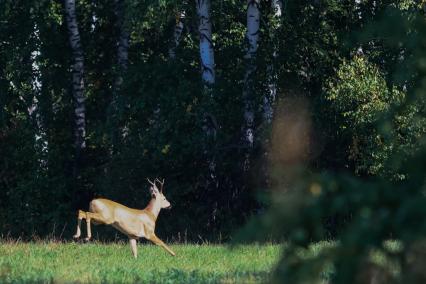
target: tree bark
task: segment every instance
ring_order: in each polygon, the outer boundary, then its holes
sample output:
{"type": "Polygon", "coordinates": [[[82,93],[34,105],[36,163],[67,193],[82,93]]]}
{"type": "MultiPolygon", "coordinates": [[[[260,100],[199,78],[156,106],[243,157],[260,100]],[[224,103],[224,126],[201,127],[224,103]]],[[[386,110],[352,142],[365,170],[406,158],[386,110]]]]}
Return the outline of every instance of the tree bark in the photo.
{"type": "MultiPolygon", "coordinates": [[[[214,60],[214,52],[212,38],[212,30],[210,18],[210,9],[211,5],[210,0],[196,0],[196,7],[199,23],[198,32],[199,30],[199,49],[200,53],[201,77],[204,88],[203,90],[204,94],[210,98],[212,97],[212,88],[211,88],[215,81],[214,60]]],[[[203,129],[206,134],[208,140],[215,140],[217,128],[215,119],[213,115],[207,112],[204,113],[203,129]]],[[[208,164],[211,172],[211,176],[215,176],[213,172],[215,168],[214,159],[213,157],[208,164]]]]}
{"type": "Polygon", "coordinates": [[[247,12],[246,51],[245,59],[246,61],[246,69],[244,77],[243,95],[244,107],[244,115],[243,138],[246,148],[246,153],[244,163],[244,170],[248,170],[250,161],[250,153],[254,144],[254,118],[255,114],[254,101],[253,95],[254,97],[253,77],[256,70],[256,55],[258,47],[259,34],[260,14],[259,8],[260,0],[247,0],[247,12]]]}
{"type": "Polygon", "coordinates": [[[212,41],[212,30],[210,18],[210,9],[211,5],[210,0],[196,0],[196,8],[199,21],[199,35],[200,41],[199,46],[201,63],[202,81],[205,86],[214,84],[215,80],[214,61],[214,53],[212,41]]]}
{"type": "Polygon", "coordinates": [[[274,61],[275,63],[277,58],[278,52],[278,47],[276,43],[276,31],[279,27],[282,13],[282,4],[281,0],[271,0],[271,6],[273,13],[271,26],[272,25],[270,29],[272,45],[272,61],[267,67],[268,89],[268,93],[264,96],[263,101],[263,119],[266,124],[269,125],[272,123],[273,117],[273,105],[276,99],[277,85],[276,87],[277,75],[274,66],[274,61]]]}
{"type": "Polygon", "coordinates": [[[75,126],[75,137],[76,159],[79,159],[82,151],[86,148],[86,130],[85,117],[86,113],[85,108],[84,83],[84,58],[80,38],[76,16],[75,5],[75,0],[65,0],[65,18],[69,35],[69,41],[72,52],[72,91],[74,100],[75,126]]]}
{"type": "MultiPolygon", "coordinates": [[[[199,23],[198,32],[199,30],[199,44],[201,73],[202,82],[204,87],[203,91],[206,96],[212,97],[212,88],[211,88],[215,81],[214,60],[214,52],[212,38],[212,30],[210,18],[210,9],[211,5],[210,0],[196,0],[196,7],[199,23]]],[[[213,115],[206,112],[204,115],[204,122],[203,128],[206,133],[207,137],[215,139],[217,127],[216,126],[216,121],[213,115]]],[[[210,164],[209,168],[214,168],[214,166],[210,164]]]]}

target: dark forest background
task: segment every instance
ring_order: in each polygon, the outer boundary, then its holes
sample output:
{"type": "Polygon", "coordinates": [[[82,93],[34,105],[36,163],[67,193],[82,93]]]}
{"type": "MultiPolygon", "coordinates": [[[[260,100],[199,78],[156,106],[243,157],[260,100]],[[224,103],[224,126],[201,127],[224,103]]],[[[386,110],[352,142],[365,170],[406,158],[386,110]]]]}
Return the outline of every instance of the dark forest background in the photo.
{"type": "MultiPolygon", "coordinates": [[[[291,201],[298,181],[309,184],[313,175],[321,172],[319,181],[306,186],[311,197],[326,192],[323,182],[332,188],[348,175],[340,201],[331,192],[323,202],[341,202],[334,211],[323,211],[333,205],[320,203],[315,213],[307,213],[291,206],[294,219],[308,227],[312,223],[322,228],[321,238],[333,237],[363,208],[374,201],[386,203],[384,191],[395,195],[399,201],[406,192],[391,189],[423,176],[424,161],[410,162],[414,158],[421,160],[426,123],[424,116],[425,29],[423,4],[417,1],[283,1],[281,14],[277,15],[273,5],[277,1],[255,1],[260,17],[259,41],[255,56],[248,58],[247,9],[250,3],[231,0],[212,1],[210,11],[214,57],[215,82],[207,84],[201,75],[204,67],[200,60],[200,18],[196,11],[200,1],[114,1],[76,0],[76,14],[84,62],[85,146],[79,148],[75,135],[76,123],[72,76],[75,52],[70,45],[63,1],[1,0],[0,5],[0,232],[3,237],[60,236],[68,239],[75,229],[77,208],[86,209],[92,197],[105,197],[135,208],[143,208],[149,200],[147,177],[165,178],[165,194],[173,205],[173,210],[162,212],[158,224],[159,235],[171,240],[228,240],[234,232],[254,216],[260,216],[276,203],[274,192],[285,192],[291,201]],[[247,143],[245,136],[247,105],[254,112],[253,143],[247,143]],[[120,63],[118,49],[123,31],[128,33],[128,57],[125,67],[120,63]],[[273,117],[265,117],[265,99],[270,99],[274,108],[273,117]],[[359,194],[356,205],[345,203],[351,194],[359,194]],[[176,26],[182,22],[182,34],[176,44],[176,26]],[[276,88],[276,95],[270,98],[271,88],[276,88]],[[377,180],[380,186],[368,184],[377,180]]],[[[420,210],[425,194],[418,192],[419,197],[411,205],[420,210]]],[[[288,219],[279,217],[274,225],[288,219]]]]}

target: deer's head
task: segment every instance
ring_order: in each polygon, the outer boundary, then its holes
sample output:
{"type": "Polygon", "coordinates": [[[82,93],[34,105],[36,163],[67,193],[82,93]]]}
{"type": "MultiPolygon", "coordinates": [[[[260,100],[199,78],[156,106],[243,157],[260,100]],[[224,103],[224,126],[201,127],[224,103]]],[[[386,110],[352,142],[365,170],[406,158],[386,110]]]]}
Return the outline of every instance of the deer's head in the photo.
{"type": "Polygon", "coordinates": [[[172,207],[170,203],[166,198],[163,193],[164,179],[161,182],[160,180],[156,178],[153,182],[148,179],[147,179],[150,184],[151,184],[150,191],[152,198],[156,200],[156,202],[159,202],[161,208],[168,209],[169,209],[172,207]],[[160,189],[157,185],[157,182],[160,186],[160,189]]]}

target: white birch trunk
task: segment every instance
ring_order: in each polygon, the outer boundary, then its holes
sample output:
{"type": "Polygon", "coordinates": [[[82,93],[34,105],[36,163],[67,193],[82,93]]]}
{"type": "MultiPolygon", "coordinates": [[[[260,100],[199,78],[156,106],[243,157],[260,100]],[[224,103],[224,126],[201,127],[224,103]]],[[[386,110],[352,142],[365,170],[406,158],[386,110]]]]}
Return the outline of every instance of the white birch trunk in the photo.
{"type": "MultiPolygon", "coordinates": [[[[210,10],[211,4],[210,0],[196,0],[196,10],[199,22],[198,28],[201,74],[202,82],[204,87],[203,91],[205,95],[212,96],[212,86],[215,82],[215,74],[214,53],[212,37],[212,27],[210,19],[210,10]]],[[[219,186],[216,174],[216,168],[215,153],[211,150],[214,146],[218,127],[214,116],[206,111],[203,118],[203,124],[202,128],[207,138],[203,150],[206,162],[208,166],[208,174],[205,187],[207,194],[216,192],[219,186]]],[[[217,203],[211,204],[211,218],[208,223],[215,221],[217,209],[217,203]]]]}
{"type": "Polygon", "coordinates": [[[96,24],[98,19],[97,18],[96,14],[94,13],[92,16],[91,27],[91,31],[92,33],[95,32],[96,24]]]}
{"type": "Polygon", "coordinates": [[[84,58],[80,38],[76,16],[75,5],[75,0],[64,0],[65,4],[65,18],[69,35],[69,40],[72,52],[72,58],[73,62],[72,69],[72,83],[74,103],[75,121],[75,143],[77,158],[86,146],[85,135],[86,137],[85,112],[84,80],[84,58]]]}
{"type": "MultiPolygon", "coordinates": [[[[28,94],[28,98],[26,95],[19,95],[19,99],[23,102],[26,107],[28,118],[34,129],[34,147],[39,165],[38,170],[42,171],[47,169],[47,165],[48,143],[46,131],[40,112],[39,105],[39,101],[41,94],[42,86],[41,73],[38,61],[41,54],[40,49],[40,36],[37,24],[35,24],[30,40],[35,43],[35,50],[32,51],[30,55],[31,69],[31,93],[28,94]]],[[[11,80],[10,84],[13,89],[18,90],[11,80]]]]}
{"type": "Polygon", "coordinates": [[[260,19],[260,12],[259,10],[260,0],[247,0],[247,22],[246,41],[247,45],[245,58],[246,60],[246,69],[244,77],[243,95],[244,107],[244,115],[243,138],[247,148],[244,164],[244,169],[247,170],[249,166],[249,156],[254,144],[254,118],[255,114],[254,101],[253,76],[256,70],[256,55],[258,47],[260,19]]]}
{"type": "Polygon", "coordinates": [[[176,21],[174,29],[173,38],[172,42],[169,49],[169,55],[170,59],[175,59],[176,57],[176,49],[179,45],[183,33],[184,27],[184,23],[186,16],[186,1],[184,1],[183,6],[181,10],[176,16],[176,21]]]}
{"type": "MultiPolygon", "coordinates": [[[[358,18],[361,22],[363,17],[362,15],[361,6],[360,7],[361,3],[361,0],[355,0],[355,9],[357,12],[358,18]]],[[[356,52],[358,55],[362,55],[363,54],[363,50],[362,45],[359,45],[356,52]]]]}
{"type": "MultiPolygon", "coordinates": [[[[199,35],[199,40],[200,61],[202,76],[201,75],[204,88],[203,92],[210,96],[212,95],[212,91],[211,87],[215,82],[214,59],[214,52],[212,38],[212,28],[210,18],[210,10],[211,4],[210,0],[196,0],[196,7],[199,23],[198,29],[199,35]]],[[[203,129],[207,137],[214,140],[216,136],[217,127],[216,126],[214,116],[206,112],[204,115],[203,129]]],[[[215,170],[214,158],[209,161],[210,174],[213,178],[215,170]]]]}
{"type": "Polygon", "coordinates": [[[40,170],[44,170],[47,169],[48,141],[45,127],[42,118],[40,114],[39,105],[39,99],[41,95],[42,84],[41,75],[40,69],[38,63],[38,58],[41,54],[39,44],[40,40],[39,29],[35,24],[33,36],[37,44],[36,50],[31,53],[32,73],[32,88],[33,96],[32,100],[31,105],[28,109],[28,113],[32,120],[35,127],[35,147],[38,157],[38,161],[40,170]]]}
{"type": "Polygon", "coordinates": [[[215,80],[214,61],[214,53],[212,41],[212,30],[210,18],[210,7],[211,5],[210,0],[196,0],[196,9],[199,21],[199,35],[200,41],[199,45],[201,65],[202,79],[203,82],[206,86],[214,84],[215,80]]]}
{"type": "Polygon", "coordinates": [[[272,24],[273,25],[270,30],[271,34],[271,38],[273,47],[272,56],[272,62],[267,66],[268,88],[268,93],[264,96],[263,101],[263,119],[268,126],[272,123],[273,115],[273,105],[275,101],[276,97],[277,88],[276,83],[277,79],[277,75],[273,64],[276,60],[278,54],[278,48],[276,42],[276,29],[279,28],[282,12],[282,4],[281,0],[271,0],[271,7],[273,11],[272,24]]]}

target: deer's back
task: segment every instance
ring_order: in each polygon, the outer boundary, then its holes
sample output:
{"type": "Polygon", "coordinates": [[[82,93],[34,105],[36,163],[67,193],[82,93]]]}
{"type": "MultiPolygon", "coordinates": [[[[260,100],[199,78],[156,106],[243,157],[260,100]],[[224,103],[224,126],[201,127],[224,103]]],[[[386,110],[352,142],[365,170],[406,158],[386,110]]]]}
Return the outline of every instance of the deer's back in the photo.
{"type": "Polygon", "coordinates": [[[140,210],[130,208],[126,206],[111,200],[102,198],[98,198],[100,199],[95,199],[90,202],[89,208],[90,212],[101,214],[104,218],[110,219],[111,218],[115,219],[116,216],[118,211],[124,211],[128,213],[137,215],[140,211],[140,210]]]}

